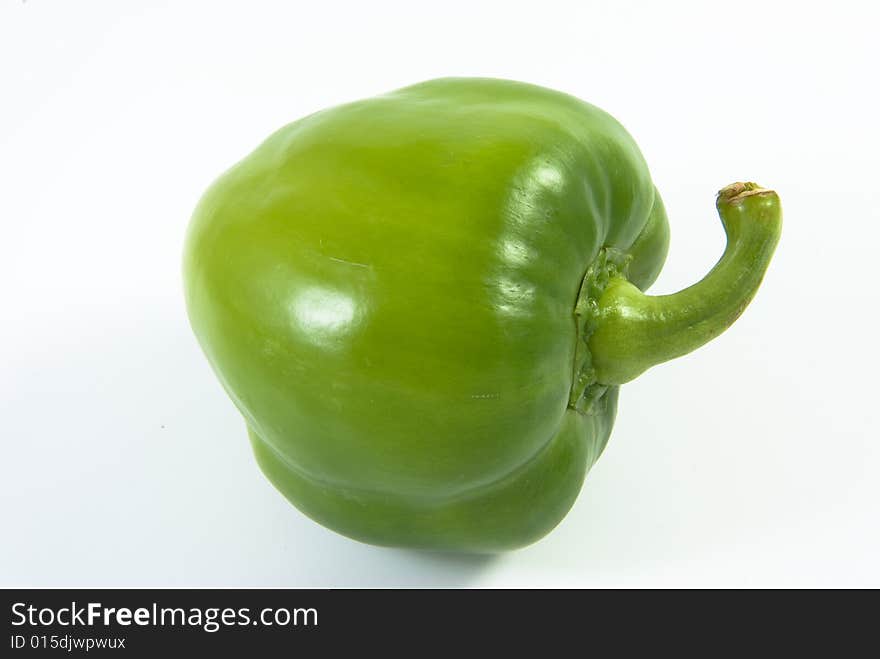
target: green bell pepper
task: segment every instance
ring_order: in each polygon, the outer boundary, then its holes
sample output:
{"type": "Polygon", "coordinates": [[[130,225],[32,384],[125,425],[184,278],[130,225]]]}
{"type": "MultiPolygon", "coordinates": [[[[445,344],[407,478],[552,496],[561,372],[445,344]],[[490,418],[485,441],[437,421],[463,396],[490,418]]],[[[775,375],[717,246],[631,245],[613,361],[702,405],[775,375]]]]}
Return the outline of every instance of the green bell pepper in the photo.
{"type": "Polygon", "coordinates": [[[184,278],[189,319],[210,364],[245,419],[256,460],[270,481],[304,514],[345,535],[374,544],[492,553],[525,545],[546,535],[571,508],[586,474],[606,445],[615,415],[619,387],[653,365],[691,351],[723,332],[745,308],[761,281],[781,232],[781,211],[777,194],[750,183],[729,185],[718,194],[717,207],[729,241],[721,260],[702,281],[676,294],[654,297],[643,294],[664,265],[669,236],[666,214],[639,149],[624,128],[608,114],[571,96],[531,85],[493,79],[439,79],[313,114],[280,129],[210,186],[195,210],[185,245],[184,278]]]}

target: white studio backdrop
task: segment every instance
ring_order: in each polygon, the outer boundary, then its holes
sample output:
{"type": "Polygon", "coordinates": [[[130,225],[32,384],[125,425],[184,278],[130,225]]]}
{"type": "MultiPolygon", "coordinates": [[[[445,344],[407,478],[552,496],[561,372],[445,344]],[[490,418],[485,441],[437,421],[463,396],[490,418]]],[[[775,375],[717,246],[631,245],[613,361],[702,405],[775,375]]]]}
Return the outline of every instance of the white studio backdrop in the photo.
{"type": "Polygon", "coordinates": [[[880,250],[877,5],[869,2],[435,2],[65,2],[2,0],[0,18],[0,586],[880,586],[880,426],[877,419],[878,326],[877,255],[880,250]],[[671,254],[653,292],[671,292],[698,280],[719,258],[725,240],[713,206],[715,190],[734,180],[755,180],[780,192],[786,221],[778,252],[757,298],[733,329],[697,353],[654,369],[623,388],[616,430],[571,513],[551,535],[524,550],[495,557],[452,556],[369,547],[336,535],[300,515],[263,478],[252,458],[242,422],[208,367],[187,325],[179,277],[182,241],[190,213],[209,182],[282,124],[324,107],[447,74],[506,77],[557,88],[600,106],[618,118],[638,141],[668,208],[672,229],[671,254]]]}

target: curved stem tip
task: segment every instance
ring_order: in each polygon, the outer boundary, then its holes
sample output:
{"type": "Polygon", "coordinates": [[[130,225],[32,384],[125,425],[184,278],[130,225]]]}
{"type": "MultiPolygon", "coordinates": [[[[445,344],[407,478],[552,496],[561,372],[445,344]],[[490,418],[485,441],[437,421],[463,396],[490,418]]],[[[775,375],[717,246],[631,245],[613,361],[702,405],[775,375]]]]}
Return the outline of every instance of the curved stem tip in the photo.
{"type": "Polygon", "coordinates": [[[727,246],[719,262],[701,281],[677,293],[660,296],[647,296],[621,276],[612,279],[598,300],[596,328],[589,341],[597,382],[606,385],[617,385],[631,380],[652,366],[691,352],[719,335],[737,319],[754,296],[762,280],[780,236],[782,219],[781,205],[777,194],[752,183],[735,183],[724,188],[718,193],[716,205],[727,236],[727,246]]]}

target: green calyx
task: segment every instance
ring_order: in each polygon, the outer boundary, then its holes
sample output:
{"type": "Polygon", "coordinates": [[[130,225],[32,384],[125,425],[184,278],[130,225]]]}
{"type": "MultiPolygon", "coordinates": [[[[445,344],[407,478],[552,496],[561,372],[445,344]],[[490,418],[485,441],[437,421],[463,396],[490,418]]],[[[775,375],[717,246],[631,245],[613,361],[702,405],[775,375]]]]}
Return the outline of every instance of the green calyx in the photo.
{"type": "Polygon", "coordinates": [[[597,382],[597,375],[589,345],[590,339],[597,327],[600,314],[598,303],[605,290],[612,279],[621,277],[626,278],[631,256],[622,250],[607,247],[601,249],[597,257],[588,269],[582,281],[574,311],[577,333],[573,378],[568,407],[584,414],[591,414],[596,408],[596,404],[606,393],[608,386],[597,382]]]}
{"type": "Polygon", "coordinates": [[[754,296],[768,266],[781,233],[782,215],[778,194],[752,183],[734,183],[718,192],[716,206],[727,236],[727,246],[719,262],[699,283],[671,295],[655,296],[646,295],[626,279],[626,255],[607,249],[586,275],[575,309],[575,317],[578,323],[578,343],[570,406],[585,414],[608,387],[630,381],[652,366],[691,352],[719,335],[737,319],[754,296]]]}

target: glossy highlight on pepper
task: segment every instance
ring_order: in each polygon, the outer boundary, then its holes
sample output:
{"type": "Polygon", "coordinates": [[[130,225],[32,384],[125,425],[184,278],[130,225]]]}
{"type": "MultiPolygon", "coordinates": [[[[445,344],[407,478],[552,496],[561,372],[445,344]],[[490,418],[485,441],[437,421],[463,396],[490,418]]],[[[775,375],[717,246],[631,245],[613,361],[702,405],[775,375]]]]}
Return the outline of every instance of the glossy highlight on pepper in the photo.
{"type": "Polygon", "coordinates": [[[600,109],[557,91],[505,80],[452,78],[431,81],[310,115],[280,129],[212,185],[195,208],[184,250],[184,283],[190,322],[210,364],[245,420],[257,462],[270,481],[305,514],[340,533],[373,544],[491,553],[527,545],[549,532],[569,511],[587,472],[606,446],[616,411],[619,387],[651,366],[694,350],[730,325],[755,295],[782,229],[778,195],[748,182],[726,187],[716,201],[729,244],[717,266],[698,284],[669,296],[646,295],[664,263],[670,238],[666,213],[638,147],[620,124],[600,109]]]}

